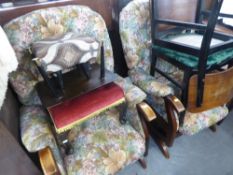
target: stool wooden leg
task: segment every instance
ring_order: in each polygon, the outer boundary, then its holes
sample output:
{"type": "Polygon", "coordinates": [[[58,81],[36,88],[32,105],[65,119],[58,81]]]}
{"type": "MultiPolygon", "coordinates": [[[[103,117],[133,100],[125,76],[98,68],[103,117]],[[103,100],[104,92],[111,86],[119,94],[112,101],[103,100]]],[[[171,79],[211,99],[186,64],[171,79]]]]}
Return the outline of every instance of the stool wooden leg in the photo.
{"type": "Polygon", "coordinates": [[[127,120],[126,117],[127,110],[128,106],[126,102],[124,104],[123,102],[120,106],[120,122],[121,124],[125,124],[127,120]]]}
{"type": "Polygon", "coordinates": [[[89,74],[90,68],[90,63],[83,63],[82,65],[81,63],[81,68],[84,74],[87,79],[90,79],[90,72],[89,74]]]}
{"type": "Polygon", "coordinates": [[[146,159],[141,158],[140,160],[139,158],[139,162],[142,167],[142,168],[146,169],[147,168],[147,164],[145,160],[146,159]]]}
{"type": "Polygon", "coordinates": [[[212,132],[216,132],[217,128],[215,123],[214,125],[213,125],[209,127],[212,132]]]}

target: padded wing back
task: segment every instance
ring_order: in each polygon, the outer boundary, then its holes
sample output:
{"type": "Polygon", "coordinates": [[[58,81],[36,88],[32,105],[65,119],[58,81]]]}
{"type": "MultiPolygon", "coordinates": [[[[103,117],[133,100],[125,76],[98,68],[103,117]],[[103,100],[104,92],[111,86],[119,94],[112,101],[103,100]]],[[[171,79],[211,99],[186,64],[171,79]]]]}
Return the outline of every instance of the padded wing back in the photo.
{"type": "Polygon", "coordinates": [[[150,23],[149,0],[134,0],[127,4],[122,10],[120,14],[119,24],[120,32],[121,39],[125,56],[126,62],[129,69],[131,69],[135,67],[141,67],[145,70],[148,70],[150,66],[150,42],[151,38],[150,33],[150,23]]]}
{"type": "Polygon", "coordinates": [[[105,54],[105,64],[107,69],[113,70],[113,56],[111,44],[105,23],[102,17],[97,13],[93,11],[88,7],[75,5],[66,6],[56,7],[38,10],[32,12],[25,15],[19,17],[11,21],[4,26],[4,29],[7,34],[12,45],[16,53],[19,62],[19,66],[17,71],[11,74],[10,81],[15,91],[18,95],[21,102],[26,105],[33,105],[40,104],[40,102],[34,87],[37,82],[41,80],[41,77],[37,70],[28,51],[29,46],[34,42],[49,37],[63,34],[67,32],[74,32],[82,36],[88,36],[93,37],[98,40],[104,42],[105,54]]]}
{"type": "MultiPolygon", "coordinates": [[[[141,68],[149,74],[150,68],[150,64],[151,56],[150,52],[151,46],[151,34],[150,13],[150,9],[149,0],[135,0],[128,3],[122,10],[120,14],[119,24],[120,34],[124,52],[127,65],[129,69],[137,68],[141,68]]],[[[170,73],[176,71],[175,67],[168,63],[158,58],[157,65],[164,71],[170,73]]]]}

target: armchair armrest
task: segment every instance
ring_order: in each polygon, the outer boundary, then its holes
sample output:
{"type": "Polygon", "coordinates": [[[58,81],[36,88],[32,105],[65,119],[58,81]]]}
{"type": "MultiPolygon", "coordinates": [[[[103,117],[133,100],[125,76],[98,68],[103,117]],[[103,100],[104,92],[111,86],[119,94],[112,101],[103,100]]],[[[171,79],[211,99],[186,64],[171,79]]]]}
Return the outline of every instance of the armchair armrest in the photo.
{"type": "Polygon", "coordinates": [[[145,102],[142,102],[137,105],[137,110],[138,108],[139,112],[141,112],[146,120],[149,122],[150,122],[158,117],[156,115],[155,113],[151,107],[145,102]]]}
{"type": "Polygon", "coordinates": [[[182,103],[176,96],[172,95],[167,95],[169,96],[164,97],[165,105],[167,113],[168,120],[171,125],[171,127],[173,131],[177,131],[179,129],[179,125],[182,125],[185,113],[185,108],[182,103]]]}
{"type": "Polygon", "coordinates": [[[149,130],[147,126],[147,123],[152,121],[157,118],[157,117],[153,109],[145,102],[140,102],[142,103],[137,104],[137,109],[140,117],[143,130],[145,137],[145,146],[146,150],[145,151],[144,156],[147,156],[148,152],[149,143],[150,137],[149,130]]]}
{"type": "Polygon", "coordinates": [[[171,104],[174,109],[175,109],[178,114],[184,112],[185,110],[185,108],[182,103],[176,96],[172,95],[169,95],[165,97],[166,101],[170,103],[168,104],[171,104]]]}
{"type": "Polygon", "coordinates": [[[38,152],[40,162],[44,175],[59,175],[61,174],[56,163],[55,159],[51,150],[49,147],[47,147],[43,149],[38,152]]]}
{"type": "Polygon", "coordinates": [[[131,83],[130,80],[125,79],[119,76],[118,76],[116,80],[115,81],[116,84],[120,86],[123,90],[125,94],[126,100],[129,106],[134,106],[138,104],[144,100],[145,100],[146,96],[146,94],[139,88],[131,83]]]}
{"type": "Polygon", "coordinates": [[[179,126],[182,125],[185,113],[185,108],[179,99],[173,95],[169,95],[165,97],[164,98],[165,106],[167,115],[168,125],[168,132],[167,141],[166,141],[168,146],[172,146],[172,145],[177,134],[178,129],[179,131],[179,126]]]}
{"type": "Polygon", "coordinates": [[[63,161],[61,156],[60,151],[57,145],[55,137],[53,134],[52,129],[49,124],[47,120],[47,115],[43,109],[41,108],[43,107],[35,106],[27,106],[29,107],[23,106],[25,107],[22,107],[20,112],[21,114],[20,118],[21,136],[22,143],[29,152],[39,152],[43,150],[49,146],[53,152],[53,154],[61,174],[65,174],[64,172],[63,161]]]}
{"type": "Polygon", "coordinates": [[[36,152],[46,147],[47,146],[51,146],[56,144],[56,143],[52,130],[48,121],[48,117],[42,107],[36,106],[25,106],[20,109],[20,119],[21,139],[23,144],[29,152],[36,152]]]}

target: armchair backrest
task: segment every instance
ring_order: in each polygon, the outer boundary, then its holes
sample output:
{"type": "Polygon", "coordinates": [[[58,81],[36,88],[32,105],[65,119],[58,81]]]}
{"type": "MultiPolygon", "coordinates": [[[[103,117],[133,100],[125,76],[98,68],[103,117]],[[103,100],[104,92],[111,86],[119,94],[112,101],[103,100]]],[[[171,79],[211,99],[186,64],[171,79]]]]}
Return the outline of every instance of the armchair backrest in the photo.
{"type": "MultiPolygon", "coordinates": [[[[18,96],[21,102],[25,105],[36,105],[40,104],[38,96],[35,90],[35,86],[37,82],[42,80],[42,79],[35,65],[32,61],[31,55],[28,52],[29,47],[33,42],[41,40],[45,38],[58,35],[63,34],[67,32],[73,32],[82,36],[86,36],[93,37],[99,41],[103,41],[105,50],[105,65],[107,69],[113,71],[113,56],[111,44],[106,26],[104,21],[102,17],[97,13],[93,11],[89,8],[84,6],[72,5],[66,6],[56,7],[38,10],[34,11],[22,16],[15,19],[11,21],[4,26],[4,29],[7,34],[10,41],[16,53],[19,64],[17,71],[13,72],[10,76],[10,82],[18,96]]],[[[98,59],[97,62],[101,62],[98,59]]]]}
{"type": "Polygon", "coordinates": [[[150,32],[150,19],[149,4],[149,0],[135,0],[130,2],[124,7],[120,13],[119,24],[120,34],[126,61],[128,68],[131,69],[135,67],[141,67],[145,70],[148,70],[150,66],[150,37],[151,39],[150,32]]]}
{"type": "MultiPolygon", "coordinates": [[[[151,55],[151,34],[150,15],[150,11],[149,0],[133,0],[124,7],[120,13],[119,23],[119,27],[122,44],[124,52],[127,65],[129,69],[140,68],[144,70],[149,73],[150,69],[151,55]]],[[[164,64],[158,60],[158,64],[163,67],[163,70],[170,72],[174,71],[174,67],[172,68],[170,64],[164,64]]]]}

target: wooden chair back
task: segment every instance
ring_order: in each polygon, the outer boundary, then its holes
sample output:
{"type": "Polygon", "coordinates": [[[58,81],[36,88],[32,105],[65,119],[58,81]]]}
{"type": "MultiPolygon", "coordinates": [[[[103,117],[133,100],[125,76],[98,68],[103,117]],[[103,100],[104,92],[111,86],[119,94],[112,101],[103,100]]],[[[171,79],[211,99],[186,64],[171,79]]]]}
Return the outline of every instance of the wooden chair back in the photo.
{"type": "Polygon", "coordinates": [[[203,99],[203,103],[200,108],[196,106],[197,86],[197,75],[193,75],[190,79],[189,83],[188,98],[188,103],[187,107],[188,111],[193,112],[200,112],[219,106],[226,104],[233,98],[233,67],[232,67],[228,69],[220,72],[217,72],[206,74],[205,81],[203,99]]]}
{"type": "Polygon", "coordinates": [[[159,18],[168,19],[178,20],[188,22],[194,22],[195,17],[196,13],[196,8],[198,0],[158,0],[156,6],[157,4],[158,10],[158,14],[159,18]]]}
{"type": "MultiPolygon", "coordinates": [[[[196,5],[198,0],[157,0],[156,3],[157,9],[158,11],[156,12],[159,18],[167,19],[172,20],[177,20],[187,22],[193,22],[195,21],[196,11],[196,5]]],[[[163,24],[159,24],[158,26],[158,30],[161,31],[169,29],[176,27],[174,26],[163,24]]]]}

